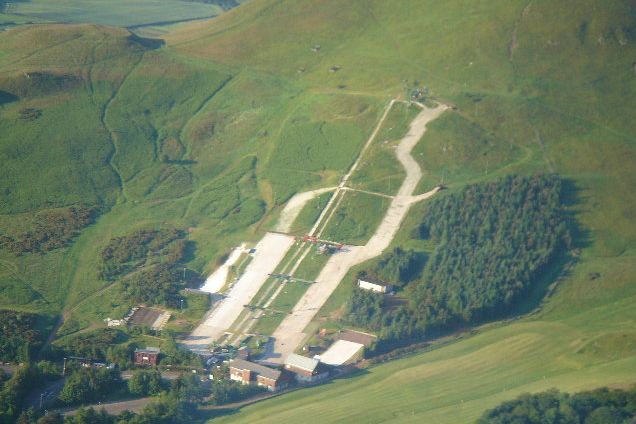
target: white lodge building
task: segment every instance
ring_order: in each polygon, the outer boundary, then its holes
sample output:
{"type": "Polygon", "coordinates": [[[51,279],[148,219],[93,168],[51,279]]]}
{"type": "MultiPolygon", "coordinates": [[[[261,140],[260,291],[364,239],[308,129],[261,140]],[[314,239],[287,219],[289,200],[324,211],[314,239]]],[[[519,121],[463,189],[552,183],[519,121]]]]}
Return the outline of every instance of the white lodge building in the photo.
{"type": "Polygon", "coordinates": [[[393,290],[393,286],[390,284],[374,278],[368,277],[358,279],[358,287],[362,289],[373,291],[379,293],[389,293],[393,290]]]}

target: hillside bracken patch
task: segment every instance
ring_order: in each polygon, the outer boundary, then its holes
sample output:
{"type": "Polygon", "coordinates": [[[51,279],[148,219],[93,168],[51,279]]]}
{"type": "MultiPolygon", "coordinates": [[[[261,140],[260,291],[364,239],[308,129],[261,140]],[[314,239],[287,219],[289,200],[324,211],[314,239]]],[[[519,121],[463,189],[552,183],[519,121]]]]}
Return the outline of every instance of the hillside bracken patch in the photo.
{"type": "Polygon", "coordinates": [[[115,279],[144,265],[151,256],[162,257],[165,262],[176,263],[182,259],[185,248],[184,232],[176,229],[166,229],[160,230],[142,229],[129,234],[111,239],[107,246],[101,252],[102,265],[101,274],[104,279],[115,279]]]}
{"type": "Polygon", "coordinates": [[[34,229],[21,233],[14,237],[7,235],[0,234],[0,248],[6,249],[15,254],[38,253],[42,253],[67,246],[80,232],[85,227],[93,223],[96,213],[95,209],[83,206],[74,206],[68,208],[44,211],[36,215],[33,225],[34,229]]]}
{"type": "Polygon", "coordinates": [[[37,71],[35,72],[25,72],[19,75],[13,77],[0,79],[0,86],[10,93],[20,98],[30,98],[49,95],[57,93],[64,92],[80,87],[82,83],[82,79],[78,76],[66,73],[61,74],[45,71],[37,71]]]}

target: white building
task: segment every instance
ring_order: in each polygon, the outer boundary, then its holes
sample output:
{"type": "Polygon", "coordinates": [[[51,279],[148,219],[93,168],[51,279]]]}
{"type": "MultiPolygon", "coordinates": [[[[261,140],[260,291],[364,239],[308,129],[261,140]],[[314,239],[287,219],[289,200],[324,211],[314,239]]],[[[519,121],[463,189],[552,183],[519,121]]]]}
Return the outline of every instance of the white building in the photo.
{"type": "Polygon", "coordinates": [[[393,290],[393,286],[390,284],[377,279],[366,277],[364,278],[358,279],[358,287],[362,289],[373,291],[379,293],[389,293],[393,290]]]}
{"type": "Polygon", "coordinates": [[[315,359],[320,359],[322,363],[333,366],[340,366],[351,362],[360,357],[364,348],[363,344],[353,342],[345,340],[338,340],[330,346],[328,350],[315,359]]]}

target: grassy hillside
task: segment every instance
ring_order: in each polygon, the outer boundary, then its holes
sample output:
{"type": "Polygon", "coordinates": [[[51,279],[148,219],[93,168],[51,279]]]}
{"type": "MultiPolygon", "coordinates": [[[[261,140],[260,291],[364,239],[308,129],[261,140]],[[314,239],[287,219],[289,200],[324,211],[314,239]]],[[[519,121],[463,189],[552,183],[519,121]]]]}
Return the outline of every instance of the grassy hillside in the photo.
{"type": "MultiPolygon", "coordinates": [[[[435,122],[414,153],[426,173],[420,188],[424,191],[441,182],[450,184],[450,189],[511,173],[557,172],[569,181],[566,193],[569,207],[582,229],[576,236],[576,264],[562,274],[556,291],[540,313],[429,353],[370,369],[365,375],[261,403],[220,421],[290,421],[319,412],[326,422],[468,422],[478,417],[481,411],[524,390],[533,391],[552,386],[575,389],[636,380],[632,306],[634,302],[635,197],[631,189],[634,184],[634,122],[629,118],[636,84],[632,62],[636,45],[636,12],[628,2],[509,2],[505,4],[462,1],[440,3],[409,1],[396,5],[380,1],[341,2],[324,0],[310,14],[306,1],[260,1],[225,15],[212,23],[193,23],[170,34],[168,48],[206,60],[277,73],[319,91],[384,96],[424,86],[435,96],[458,107],[435,122]]],[[[408,233],[426,206],[417,206],[394,245],[424,250],[408,233]]],[[[326,326],[345,296],[338,289],[313,327],[326,326]]]]}
{"type": "MultiPolygon", "coordinates": [[[[184,228],[193,247],[185,263],[192,272],[205,273],[215,267],[216,260],[241,241],[257,239],[273,223],[282,204],[296,191],[333,185],[355,158],[390,97],[407,95],[412,89],[426,87],[433,97],[458,107],[435,122],[413,152],[425,172],[421,192],[443,181],[454,191],[466,183],[488,180],[510,173],[556,172],[566,179],[568,208],[581,227],[575,238],[575,264],[560,276],[558,287],[541,312],[518,321],[482,328],[478,334],[428,352],[369,369],[361,375],[260,403],[218,421],[287,422],[318,414],[324,422],[471,422],[485,410],[522,392],[556,387],[569,391],[636,381],[635,323],[636,278],[635,175],[635,103],[636,10],[626,1],[500,2],[405,0],[396,4],[379,0],[254,0],[217,18],[178,26],[165,36],[166,44],[136,37],[123,30],[91,25],[44,25],[13,29],[0,33],[0,231],[7,232],[22,227],[39,211],[82,203],[98,207],[101,215],[67,247],[42,254],[17,255],[0,251],[0,306],[66,315],[62,335],[99,325],[106,314],[127,309],[129,300],[110,295],[110,305],[100,299],[118,291],[121,281],[105,281],[99,276],[100,252],[111,239],[148,227],[184,228]]],[[[388,155],[394,135],[387,132],[369,152],[385,172],[376,171],[368,164],[355,182],[361,188],[392,194],[402,174],[388,155]]],[[[428,248],[409,236],[426,206],[415,206],[393,245],[424,251],[428,248]]],[[[344,285],[330,300],[312,328],[327,325],[342,307],[344,285]]],[[[409,111],[390,117],[401,132],[409,111]]]]}
{"type": "Polygon", "coordinates": [[[91,25],[47,25],[13,29],[1,35],[0,72],[2,131],[6,135],[0,148],[2,164],[0,232],[10,235],[27,226],[37,212],[81,203],[99,209],[97,222],[82,231],[71,246],[40,254],[15,255],[4,251],[0,253],[0,306],[57,313],[65,310],[65,324],[60,333],[66,334],[92,326],[111,314],[121,314],[132,302],[117,295],[120,282],[100,278],[100,253],[111,238],[127,235],[140,228],[167,227],[188,229],[189,251],[186,266],[196,273],[206,273],[214,267],[215,260],[240,241],[256,239],[269,224],[273,212],[297,190],[334,183],[353,160],[381,111],[382,102],[372,97],[352,97],[336,93],[313,93],[279,76],[193,59],[159,47],[161,43],[135,36],[126,31],[91,25]],[[113,302],[97,301],[108,292],[113,302]]]}

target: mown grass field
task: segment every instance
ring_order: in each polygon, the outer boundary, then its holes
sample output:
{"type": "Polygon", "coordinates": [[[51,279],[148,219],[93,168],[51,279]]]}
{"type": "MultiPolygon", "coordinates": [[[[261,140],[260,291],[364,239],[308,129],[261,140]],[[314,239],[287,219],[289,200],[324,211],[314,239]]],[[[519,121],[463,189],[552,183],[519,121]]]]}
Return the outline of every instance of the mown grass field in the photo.
{"type": "MultiPolygon", "coordinates": [[[[634,342],[636,215],[634,134],[636,27],[634,7],[624,1],[500,2],[405,0],[399,6],[381,0],[327,0],[317,3],[300,0],[254,0],[213,20],[171,27],[164,46],[129,37],[126,31],[90,25],[20,27],[0,33],[0,91],[12,93],[17,99],[0,95],[0,209],[2,230],[17,226],[37,210],[83,202],[102,207],[104,212],[94,225],[84,230],[71,247],[40,255],[0,254],[0,307],[70,314],[63,334],[93,326],[121,306],[102,307],[93,301],[108,284],[98,278],[99,253],[108,240],[148,225],[186,228],[195,246],[185,266],[199,273],[211,272],[220,256],[243,241],[257,240],[286,200],[298,191],[334,185],[353,161],[390,98],[402,95],[416,81],[429,88],[431,96],[458,107],[432,123],[413,153],[425,171],[421,191],[443,182],[453,191],[464,184],[512,173],[557,172],[568,180],[568,208],[580,225],[574,253],[578,262],[563,274],[557,290],[539,314],[509,323],[482,328],[478,334],[427,353],[370,368],[367,373],[256,404],[216,422],[288,422],[319,415],[324,422],[471,422],[485,409],[520,393],[554,387],[569,391],[636,381],[634,342]],[[32,122],[20,118],[21,109],[41,109],[41,116],[32,122]],[[27,78],[37,72],[53,77],[27,78]]],[[[368,168],[362,182],[372,189],[390,192],[387,177],[398,170],[387,152],[377,155],[380,166],[368,168]]],[[[426,203],[413,207],[394,245],[428,250],[408,235],[426,209],[426,203]]],[[[338,314],[350,283],[345,279],[311,327],[317,329],[338,314]]]]}

